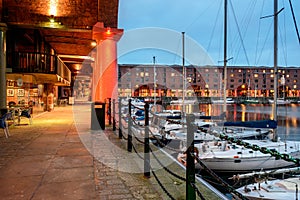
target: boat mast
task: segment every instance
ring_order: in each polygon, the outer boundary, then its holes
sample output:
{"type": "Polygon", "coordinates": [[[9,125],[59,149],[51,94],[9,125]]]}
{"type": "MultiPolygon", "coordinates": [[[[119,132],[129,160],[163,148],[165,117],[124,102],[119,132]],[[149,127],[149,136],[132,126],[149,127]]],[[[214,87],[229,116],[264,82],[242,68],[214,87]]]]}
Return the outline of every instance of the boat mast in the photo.
{"type": "Polygon", "coordinates": [[[223,88],[223,96],[224,102],[223,107],[223,111],[225,114],[226,117],[226,102],[227,94],[226,96],[227,80],[227,0],[225,0],[224,5],[224,60],[223,77],[223,83],[224,81],[223,88]]]}
{"type": "MultiPolygon", "coordinates": [[[[277,43],[278,37],[278,0],[274,0],[274,101],[273,110],[274,120],[277,121],[277,96],[278,78],[277,59],[278,47],[277,43]]],[[[278,140],[277,130],[275,128],[274,131],[273,140],[276,141],[278,140]]]]}
{"type": "Polygon", "coordinates": [[[182,32],[182,70],[183,84],[182,99],[182,117],[184,116],[185,110],[185,98],[186,82],[186,76],[185,61],[185,40],[184,42],[185,37],[184,36],[185,32],[182,32]]]}
{"type": "Polygon", "coordinates": [[[155,56],[153,56],[153,64],[154,76],[153,74],[154,79],[154,83],[153,87],[154,91],[154,112],[156,112],[156,68],[155,61],[156,63],[155,58],[155,56]]]}

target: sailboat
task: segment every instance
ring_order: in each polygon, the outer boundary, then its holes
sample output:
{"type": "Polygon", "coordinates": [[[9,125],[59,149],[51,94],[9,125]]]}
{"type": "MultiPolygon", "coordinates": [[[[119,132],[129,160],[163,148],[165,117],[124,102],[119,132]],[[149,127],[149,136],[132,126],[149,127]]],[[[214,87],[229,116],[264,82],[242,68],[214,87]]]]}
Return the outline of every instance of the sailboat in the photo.
{"type": "Polygon", "coordinates": [[[271,200],[271,199],[278,200],[288,200],[299,199],[300,197],[298,190],[298,188],[300,184],[300,177],[298,176],[294,176],[296,177],[292,177],[284,179],[278,179],[265,181],[244,186],[244,187],[237,189],[237,191],[248,199],[252,199],[271,200]]]}
{"type": "Polygon", "coordinates": [[[295,199],[299,199],[300,194],[298,192],[298,188],[300,184],[300,176],[294,173],[299,173],[300,169],[299,167],[293,167],[295,168],[282,169],[266,171],[257,172],[245,174],[238,175],[234,175],[231,179],[239,182],[245,179],[249,179],[253,180],[253,183],[247,184],[237,189],[238,192],[249,199],[262,199],[269,200],[274,199],[278,200],[295,199]],[[284,177],[280,178],[272,178],[279,174],[284,174],[284,177]]]}
{"type": "MultiPolygon", "coordinates": [[[[268,153],[263,153],[257,150],[259,149],[268,149],[269,152],[274,151],[280,154],[288,155],[294,158],[300,158],[300,142],[292,141],[280,141],[277,135],[277,129],[274,129],[273,138],[265,140],[244,140],[248,145],[258,147],[257,149],[249,149],[241,145],[231,143],[229,138],[229,141],[206,142],[195,144],[199,151],[199,157],[203,164],[212,170],[222,172],[243,172],[273,169],[295,166],[295,163],[273,157],[268,153]]],[[[277,50],[277,0],[274,0],[274,16],[275,20],[274,25],[274,86],[275,91],[274,94],[274,99],[277,99],[277,50]]],[[[277,101],[274,101],[273,113],[274,115],[274,120],[277,121],[277,101]]],[[[225,0],[225,25],[226,27],[227,12],[227,0],[225,0]]],[[[224,73],[226,73],[226,63],[225,61],[224,73]]],[[[224,111],[226,111],[226,105],[224,101],[224,111]]],[[[226,82],[226,76],[224,74],[225,80],[226,82]]],[[[226,35],[226,28],[225,29],[225,37],[226,35]]],[[[225,47],[225,53],[226,51],[226,45],[225,47]]]]}

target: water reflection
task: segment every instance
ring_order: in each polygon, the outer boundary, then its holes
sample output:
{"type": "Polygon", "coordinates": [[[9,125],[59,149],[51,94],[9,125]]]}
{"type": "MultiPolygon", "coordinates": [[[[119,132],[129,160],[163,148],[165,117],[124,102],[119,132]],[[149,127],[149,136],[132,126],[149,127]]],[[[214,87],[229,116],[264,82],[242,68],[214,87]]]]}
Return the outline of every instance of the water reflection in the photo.
{"type": "MultiPolygon", "coordinates": [[[[291,140],[300,140],[300,105],[294,104],[288,105],[277,105],[277,116],[278,130],[277,128],[278,135],[282,140],[286,139],[291,140]]],[[[228,104],[227,107],[226,117],[226,121],[245,121],[260,120],[273,119],[274,117],[272,109],[273,109],[273,105],[261,104],[246,104],[248,105],[240,104],[242,105],[236,104],[228,104]]],[[[223,105],[217,104],[201,104],[198,106],[188,106],[186,110],[190,113],[195,112],[203,112],[207,115],[214,116],[220,115],[223,111],[223,105]]],[[[169,107],[172,109],[181,109],[179,105],[175,107],[169,107]]]]}
{"type": "MultiPolygon", "coordinates": [[[[300,132],[299,134],[300,126],[300,106],[295,104],[279,106],[277,108],[277,116],[278,130],[277,128],[278,135],[281,139],[300,140],[300,132]]],[[[227,105],[227,121],[244,121],[257,120],[274,119],[273,111],[273,105],[254,104],[252,105],[227,105]]]]}

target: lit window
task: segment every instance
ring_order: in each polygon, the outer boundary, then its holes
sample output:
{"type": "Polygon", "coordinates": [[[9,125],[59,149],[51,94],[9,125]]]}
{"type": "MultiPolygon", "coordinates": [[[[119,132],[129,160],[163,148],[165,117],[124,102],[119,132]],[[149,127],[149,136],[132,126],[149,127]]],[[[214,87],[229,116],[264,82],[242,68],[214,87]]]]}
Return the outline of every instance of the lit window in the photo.
{"type": "Polygon", "coordinates": [[[258,76],[258,74],[254,74],[254,77],[257,78],[258,76]]]}

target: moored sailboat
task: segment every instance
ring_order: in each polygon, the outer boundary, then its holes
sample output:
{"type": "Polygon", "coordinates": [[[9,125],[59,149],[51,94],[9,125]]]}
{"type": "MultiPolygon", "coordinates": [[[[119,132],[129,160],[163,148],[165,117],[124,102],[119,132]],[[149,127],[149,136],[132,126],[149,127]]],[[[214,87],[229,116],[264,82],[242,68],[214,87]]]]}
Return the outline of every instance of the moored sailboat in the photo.
{"type": "MultiPolygon", "coordinates": [[[[238,144],[234,144],[232,138],[228,138],[228,141],[216,142],[207,142],[196,144],[200,152],[199,155],[200,160],[209,168],[216,171],[225,172],[241,172],[273,169],[294,166],[294,163],[282,158],[275,157],[269,152],[277,152],[278,154],[290,156],[294,158],[300,158],[300,142],[292,141],[280,141],[277,135],[277,128],[275,128],[272,140],[269,139],[265,140],[248,140],[245,142],[246,146],[238,144]],[[247,146],[257,147],[257,149],[248,149],[247,146]]],[[[275,0],[274,7],[274,20],[275,18],[274,27],[274,82],[274,104],[273,109],[274,121],[277,121],[277,83],[278,81],[277,76],[278,72],[277,67],[277,17],[278,14],[277,7],[277,0],[275,0]]],[[[226,65],[224,63],[224,72],[225,74],[226,65]]],[[[226,106],[224,101],[224,109],[226,112],[226,106]]],[[[226,7],[227,1],[225,0],[225,9],[226,7]]],[[[226,63],[226,55],[224,61],[226,63]]],[[[225,13],[225,20],[226,18],[226,11],[225,13]]],[[[226,82],[225,78],[224,82],[226,82]]]]}

